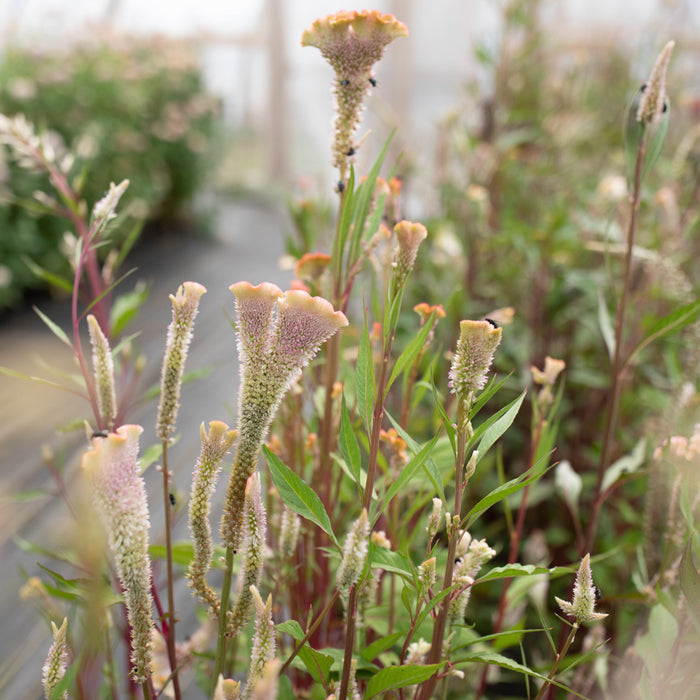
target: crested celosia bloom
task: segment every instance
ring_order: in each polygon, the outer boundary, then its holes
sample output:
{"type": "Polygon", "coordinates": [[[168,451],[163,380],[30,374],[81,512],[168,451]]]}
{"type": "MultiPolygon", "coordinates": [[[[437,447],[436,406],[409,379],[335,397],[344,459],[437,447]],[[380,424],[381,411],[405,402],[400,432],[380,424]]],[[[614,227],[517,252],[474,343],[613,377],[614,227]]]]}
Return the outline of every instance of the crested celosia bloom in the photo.
{"type": "Polygon", "coordinates": [[[552,389],[559,375],[565,368],[565,362],[559,359],[555,359],[548,356],[545,359],[544,369],[540,370],[533,365],[531,369],[534,383],[542,387],[539,392],[537,398],[540,410],[544,411],[554,402],[554,396],[552,389]]]}
{"type": "Polygon", "coordinates": [[[258,454],[278,406],[288,389],[325,341],[348,323],[344,313],[334,310],[330,302],[302,291],[292,290],[283,293],[276,285],[265,283],[254,287],[249,282],[240,282],[229,287],[236,297],[238,350],[241,364],[241,384],[238,421],[239,436],[222,519],[221,532],[224,545],[235,549],[241,538],[246,483],[256,467],[258,454]]]}
{"type": "Polygon", "coordinates": [[[396,280],[399,287],[403,284],[414,267],[418,249],[421,243],[427,236],[427,231],[424,225],[404,220],[398,223],[394,228],[398,244],[395,256],[396,280]]]}
{"type": "Polygon", "coordinates": [[[637,121],[643,124],[648,124],[658,120],[666,109],[667,96],[666,91],[666,76],[672,52],[675,45],[675,41],[669,41],[660,54],[652,70],[649,80],[643,88],[636,117],[637,121]]]}
{"type": "Polygon", "coordinates": [[[458,397],[465,397],[472,393],[483,389],[490,366],[496,349],[501,339],[502,330],[486,320],[475,321],[463,320],[460,324],[460,335],[449,374],[449,383],[452,390],[458,397]]]}
{"type": "Polygon", "coordinates": [[[590,554],[586,554],[581,563],[576,576],[573,592],[573,598],[571,602],[555,597],[556,601],[564,613],[575,618],[577,624],[596,621],[606,618],[608,614],[596,613],[594,609],[597,598],[590,565],[590,554]]]}
{"type": "Polygon", "coordinates": [[[279,548],[283,558],[288,559],[292,558],[296,550],[300,530],[301,522],[299,516],[285,505],[283,509],[280,523],[279,548]]]}
{"type": "Polygon", "coordinates": [[[246,488],[245,503],[245,520],[243,542],[243,560],[237,581],[237,591],[235,604],[229,616],[229,623],[227,629],[228,636],[235,637],[248,624],[253,606],[253,598],[250,590],[260,585],[264,560],[264,550],[267,524],[265,511],[261,498],[260,475],[256,472],[250,477],[246,488]]]}
{"type": "Polygon", "coordinates": [[[294,269],[294,274],[302,280],[309,281],[315,284],[330,264],[331,260],[331,255],[318,252],[304,254],[296,263],[294,269]]]}
{"type": "Polygon", "coordinates": [[[172,320],[168,328],[165,353],[161,372],[160,399],[156,426],[158,437],[165,442],[174,431],[179,402],[182,379],[187,354],[192,337],[194,322],[200,298],[206,291],[205,287],[195,282],[186,282],[178,288],[176,296],[170,295],[172,303],[172,320]]]}
{"type": "Polygon", "coordinates": [[[371,85],[376,84],[371,72],[373,66],[382,56],[387,45],[397,38],[409,35],[406,26],[390,14],[383,14],[376,10],[342,11],[316,20],[302,35],[302,46],[313,46],[319,49],[335,72],[334,92],[336,96],[336,110],[334,151],[334,165],[339,168],[341,180],[344,180],[349,159],[355,152],[356,146],[351,139],[359,122],[364,99],[371,85]]]}
{"type": "Polygon", "coordinates": [[[220,421],[212,421],[209,425],[209,434],[207,434],[203,423],[200,428],[201,440],[201,452],[193,472],[189,510],[189,525],[193,546],[193,556],[189,566],[187,577],[190,587],[213,615],[218,614],[219,602],[217,594],[207,583],[206,576],[211,564],[214,551],[209,517],[212,497],[221,468],[221,461],[236,441],[237,431],[229,430],[227,425],[220,421]]]}
{"type": "Polygon", "coordinates": [[[114,559],[117,574],[123,590],[131,634],[131,646],[132,677],[138,682],[145,682],[151,674],[152,632],[151,564],[148,551],[149,542],[148,531],[150,525],[145,484],[140,474],[137,458],[139,436],[143,430],[139,425],[123,425],[105,438],[97,437],[92,440],[92,449],[82,456],[82,468],[91,485],[98,513],[107,533],[109,547],[114,559]]]}
{"type": "MultiPolygon", "coordinates": [[[[67,625],[67,618],[64,618],[63,622],[60,628],[56,627],[55,623],[51,621],[53,637],[53,642],[49,650],[46,661],[42,668],[42,684],[46,700],[50,700],[52,696],[54,689],[65,675],[68,658],[66,635],[67,625]]],[[[64,692],[61,696],[61,700],[68,700],[68,693],[64,692]]]]}
{"type": "Polygon", "coordinates": [[[345,590],[356,584],[362,573],[368,549],[368,540],[370,529],[367,510],[363,508],[361,515],[353,524],[346,538],[343,549],[343,554],[340,566],[337,572],[336,579],[338,589],[345,590]]]}
{"type": "Polygon", "coordinates": [[[276,652],[275,627],[272,616],[272,596],[268,595],[267,599],[264,603],[256,586],[251,586],[250,591],[254,602],[256,613],[252,648],[251,653],[249,674],[244,696],[248,697],[251,691],[263,676],[265,664],[273,660],[276,652]]]}
{"type": "Polygon", "coordinates": [[[116,393],[115,389],[113,360],[108,340],[102,331],[96,318],[92,315],[88,315],[87,320],[90,339],[93,351],[92,358],[97,401],[101,422],[100,426],[112,431],[117,413],[116,393]]]}

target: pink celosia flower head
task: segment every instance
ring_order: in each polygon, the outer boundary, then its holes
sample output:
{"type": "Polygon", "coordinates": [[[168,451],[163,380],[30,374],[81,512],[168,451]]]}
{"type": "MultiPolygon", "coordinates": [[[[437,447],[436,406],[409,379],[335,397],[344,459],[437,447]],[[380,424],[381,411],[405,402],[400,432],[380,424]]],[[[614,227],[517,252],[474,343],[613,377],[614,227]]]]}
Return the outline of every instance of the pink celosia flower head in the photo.
{"type": "Polygon", "coordinates": [[[669,41],[665,46],[657,59],[648,81],[644,87],[642,96],[640,100],[636,117],[638,122],[644,124],[651,123],[658,120],[666,109],[667,94],[666,89],[666,76],[672,53],[675,45],[675,41],[669,41]]]}
{"type": "Polygon", "coordinates": [[[106,437],[93,438],[92,449],[83,455],[82,467],[90,482],[98,512],[107,533],[109,547],[114,558],[117,574],[123,588],[132,642],[132,676],[138,683],[147,680],[151,674],[152,644],[152,629],[151,566],[148,551],[148,529],[150,525],[145,485],[138,466],[138,439],[143,430],[139,425],[125,425],[106,437]]]}
{"type": "Polygon", "coordinates": [[[423,224],[402,220],[394,228],[398,243],[395,255],[395,260],[397,281],[399,285],[405,281],[413,268],[415,264],[419,246],[427,236],[427,230],[423,224]]]}
{"type": "Polygon", "coordinates": [[[229,288],[236,298],[236,307],[238,319],[237,332],[239,356],[242,364],[246,362],[247,358],[252,357],[264,351],[270,339],[272,314],[277,301],[283,294],[282,289],[271,283],[262,283],[254,287],[249,282],[243,281],[232,285],[229,288]]]}
{"type": "Polygon", "coordinates": [[[483,389],[489,368],[492,362],[495,351],[501,339],[502,329],[494,327],[489,321],[483,320],[476,321],[464,320],[460,324],[460,335],[452,364],[449,373],[449,380],[452,391],[460,397],[466,396],[470,393],[483,389]]]}
{"type": "Polygon", "coordinates": [[[302,46],[313,46],[319,49],[336,73],[334,91],[337,99],[336,110],[334,153],[334,164],[339,168],[341,180],[344,180],[349,159],[355,152],[352,136],[358,123],[364,99],[370,86],[376,84],[371,74],[372,67],[382,56],[387,45],[396,38],[408,35],[406,26],[390,14],[383,14],[377,10],[343,11],[316,20],[302,35],[302,46]]]}

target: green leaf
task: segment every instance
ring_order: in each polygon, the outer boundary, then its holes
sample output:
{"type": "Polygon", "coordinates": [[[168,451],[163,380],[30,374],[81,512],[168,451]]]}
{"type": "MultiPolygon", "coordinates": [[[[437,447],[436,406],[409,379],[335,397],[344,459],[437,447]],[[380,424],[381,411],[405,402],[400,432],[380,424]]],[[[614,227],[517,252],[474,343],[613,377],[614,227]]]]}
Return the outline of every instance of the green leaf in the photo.
{"type": "Polygon", "coordinates": [[[349,416],[346,405],[344,395],[341,402],[341,417],[339,439],[339,444],[346,464],[350,468],[356,483],[361,484],[361,453],[349,416]]]}
{"type": "Polygon", "coordinates": [[[68,281],[39,265],[27,256],[22,255],[21,258],[25,264],[31,271],[35,275],[49,284],[57,287],[70,294],[73,289],[73,285],[72,281],[68,281]]]}
{"type": "Polygon", "coordinates": [[[356,365],[355,380],[357,402],[358,408],[367,428],[368,433],[375,397],[375,383],[372,353],[367,324],[366,310],[363,319],[363,325],[358,356],[356,365]]]}
{"type": "Polygon", "coordinates": [[[416,471],[422,467],[426,462],[441,433],[437,433],[433,438],[420,449],[402,470],[398,478],[394,480],[384,496],[382,500],[382,509],[388,504],[395,495],[405,487],[414,475],[416,471]]]}
{"type": "MultiPolygon", "coordinates": [[[[518,413],[526,394],[526,389],[520,395],[509,404],[494,415],[495,420],[490,419],[484,425],[488,424],[478,445],[479,454],[477,460],[477,464],[481,461],[491,447],[505,432],[510,427],[518,413]]],[[[476,432],[471,441],[472,444],[477,436],[476,432]]]]}
{"type": "Polygon", "coordinates": [[[81,397],[82,398],[87,398],[84,394],[80,392],[53,381],[19,372],[10,368],[0,366],[0,374],[7,376],[26,380],[63,390],[81,397]]]}
{"type": "MultiPolygon", "coordinates": [[[[193,546],[191,542],[185,541],[173,543],[172,548],[172,562],[183,567],[188,567],[193,557],[193,546]]],[[[165,545],[160,545],[150,544],[149,551],[152,559],[161,559],[165,560],[167,556],[167,551],[165,545]]]]}
{"type": "MultiPolygon", "coordinates": [[[[670,106],[667,102],[667,109],[663,114],[659,122],[655,127],[653,138],[650,145],[647,149],[643,169],[641,175],[643,181],[648,172],[656,163],[660,155],[667,136],[670,119],[670,106]]],[[[645,128],[649,129],[649,125],[645,128]]]]}
{"type": "MultiPolygon", "coordinates": [[[[426,472],[437,493],[444,502],[445,498],[444,489],[441,475],[434,461],[430,458],[425,460],[424,465],[426,472]]],[[[418,444],[399,424],[386,410],[385,415],[392,424],[401,438],[406,442],[407,446],[414,454],[418,454],[422,449],[418,444]]]]}
{"type": "Polygon", "coordinates": [[[60,327],[41,311],[38,307],[34,306],[33,309],[42,320],[56,336],[72,350],[74,349],[71,342],[65,332],[60,327]]]}
{"type": "Polygon", "coordinates": [[[446,412],[443,406],[443,400],[438,391],[435,385],[433,377],[431,373],[431,385],[435,407],[436,407],[440,416],[442,423],[451,445],[453,454],[456,454],[456,430],[454,422],[451,419],[446,412]]]}
{"type": "Polygon", "coordinates": [[[525,473],[499,486],[493,490],[472,507],[466,516],[464,528],[468,529],[478,517],[491,507],[526,486],[526,485],[535,481],[541,477],[541,473],[536,473],[528,478],[528,473],[525,473]]]}
{"type": "Polygon", "coordinates": [[[305,482],[288,467],[272,452],[265,446],[263,450],[269,466],[272,478],[282,499],[290,509],[319,526],[331,539],[336,546],[341,549],[333,532],[329,517],[320,498],[305,482]]]}
{"type": "Polygon", "coordinates": [[[648,335],[634,348],[627,359],[625,364],[629,364],[632,360],[634,356],[651,343],[662,337],[682,330],[687,326],[695,322],[700,315],[700,299],[695,301],[682,307],[660,319],[652,328],[648,335]]]}
{"type": "MultiPolygon", "coordinates": [[[[331,668],[334,661],[333,657],[326,655],[311,647],[307,641],[297,654],[309,672],[316,682],[326,684],[328,681],[331,668]]],[[[289,635],[298,642],[302,640],[306,635],[299,624],[296,620],[289,620],[276,625],[276,629],[289,635]]]]}
{"type": "Polygon", "coordinates": [[[602,490],[605,491],[609,488],[625,473],[635,473],[644,462],[645,456],[646,440],[641,438],[629,454],[624,455],[607,468],[602,483],[602,490]]]}
{"type": "Polygon", "coordinates": [[[680,585],[686,600],[692,619],[697,630],[700,631],[700,578],[697,567],[694,561],[692,547],[692,538],[690,538],[685,548],[684,552],[680,565],[680,585]]]}
{"type": "Polygon", "coordinates": [[[550,568],[533,565],[523,565],[515,563],[493,568],[487,573],[476,580],[474,585],[497,579],[510,578],[546,574],[553,578],[572,574],[571,568],[567,567],[558,567],[550,568]]]}
{"type": "Polygon", "coordinates": [[[426,341],[432,327],[433,312],[430,318],[406,347],[396,361],[385,390],[385,398],[395,379],[412,364],[420,352],[424,349],[426,341]]]}
{"type": "Polygon", "coordinates": [[[376,547],[373,554],[371,562],[372,567],[380,569],[384,571],[395,573],[413,582],[413,568],[409,559],[404,555],[398,552],[386,549],[385,547],[376,547]]]}
{"type": "Polygon", "coordinates": [[[611,360],[614,356],[615,350],[615,337],[612,320],[610,316],[604,296],[601,290],[599,290],[598,297],[598,322],[601,333],[607,349],[608,355],[611,360]]]}
{"type": "Polygon", "coordinates": [[[435,674],[435,673],[443,664],[431,664],[427,665],[411,664],[400,666],[391,666],[383,668],[370,679],[367,685],[365,699],[368,700],[384,692],[422,683],[435,674]]]}
{"type": "Polygon", "coordinates": [[[141,307],[148,297],[148,289],[144,284],[139,283],[132,292],[121,295],[115,299],[111,309],[110,318],[113,337],[117,337],[122,334],[125,328],[137,315],[141,307]]]}
{"type": "Polygon", "coordinates": [[[370,662],[403,638],[403,633],[397,632],[376,640],[366,647],[361,652],[361,657],[370,662]]]}

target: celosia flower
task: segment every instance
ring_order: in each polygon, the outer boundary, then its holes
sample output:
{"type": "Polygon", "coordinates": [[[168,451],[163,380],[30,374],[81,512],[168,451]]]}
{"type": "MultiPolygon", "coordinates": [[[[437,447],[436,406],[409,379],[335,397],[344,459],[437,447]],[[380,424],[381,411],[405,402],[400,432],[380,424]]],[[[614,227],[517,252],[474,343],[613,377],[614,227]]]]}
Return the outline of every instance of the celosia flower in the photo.
{"type": "Polygon", "coordinates": [[[240,690],[240,682],[237,682],[232,679],[224,679],[222,674],[219,675],[213,698],[213,700],[237,700],[241,697],[240,690]]]}
{"type": "Polygon", "coordinates": [[[467,605],[471,595],[471,590],[474,580],[471,576],[464,575],[453,578],[453,584],[458,585],[457,592],[452,594],[449,606],[448,617],[453,624],[463,622],[467,605]]]}
{"type": "Polygon", "coordinates": [[[263,665],[262,673],[260,677],[252,688],[250,696],[250,700],[278,700],[279,673],[281,666],[281,661],[278,659],[271,659],[263,665]]]}
{"type": "Polygon", "coordinates": [[[446,318],[446,313],[441,305],[429,305],[425,301],[414,306],[413,309],[420,317],[423,326],[430,318],[434,312],[436,318],[446,318]]]}
{"type": "Polygon", "coordinates": [[[578,624],[600,620],[608,616],[594,611],[596,600],[596,590],[593,584],[590,562],[590,555],[586,554],[581,563],[576,576],[573,592],[573,598],[571,602],[565,601],[557,597],[554,598],[563,612],[567,615],[573,616],[578,624]]]}
{"type": "MultiPolygon", "coordinates": [[[[45,662],[42,668],[42,684],[46,700],[50,700],[54,690],[65,674],[68,660],[67,644],[66,640],[67,618],[64,618],[63,623],[59,629],[51,620],[51,625],[53,636],[53,642],[50,648],[45,662]]],[[[61,700],[68,700],[68,693],[64,692],[61,696],[61,700]]]]}
{"type": "Polygon", "coordinates": [[[404,283],[414,266],[420,244],[427,236],[427,229],[421,224],[403,220],[398,223],[394,228],[398,244],[395,256],[396,280],[399,287],[404,283]]]}
{"type": "Polygon", "coordinates": [[[165,352],[161,373],[160,398],[156,427],[158,437],[165,442],[175,429],[183,373],[188,350],[192,337],[194,322],[200,298],[206,291],[205,287],[195,282],[186,282],[178,288],[176,296],[170,295],[172,303],[172,320],[168,328],[165,352]]]}
{"type": "Polygon", "coordinates": [[[488,371],[492,362],[495,351],[501,339],[502,329],[494,327],[489,321],[483,320],[478,321],[464,320],[460,324],[460,335],[452,364],[449,373],[449,383],[452,390],[459,397],[464,397],[483,388],[485,384],[488,371]]]}
{"type": "Polygon", "coordinates": [[[136,425],[123,425],[105,438],[93,438],[93,448],[82,456],[82,467],[91,485],[98,512],[108,536],[108,544],[114,558],[117,574],[123,590],[131,634],[133,674],[134,681],[143,682],[151,675],[152,631],[151,564],[148,552],[149,540],[148,536],[149,518],[145,484],[140,474],[137,460],[139,436],[144,429],[136,425]]]}
{"type": "Polygon", "coordinates": [[[430,589],[437,579],[436,558],[431,556],[430,558],[424,561],[418,568],[418,577],[424,591],[430,589]]]}
{"type": "Polygon", "coordinates": [[[371,71],[374,64],[382,57],[385,47],[395,39],[408,34],[406,26],[390,14],[383,15],[377,10],[343,11],[316,20],[302,35],[302,46],[313,46],[319,49],[326,60],[330,63],[336,74],[334,88],[336,99],[335,138],[333,148],[335,165],[339,168],[341,180],[344,180],[349,159],[355,152],[356,146],[351,139],[359,122],[364,99],[371,85],[375,84],[371,71]]]}
{"type": "Polygon", "coordinates": [[[255,626],[250,661],[250,670],[244,696],[248,697],[251,691],[263,676],[265,664],[274,659],[276,650],[275,629],[272,617],[272,598],[270,594],[264,603],[258,590],[255,586],[251,586],[250,590],[255,606],[256,611],[255,626]]]}
{"type": "Polygon", "coordinates": [[[405,662],[407,664],[421,664],[425,662],[425,659],[431,647],[431,643],[426,641],[425,639],[421,637],[418,642],[413,642],[409,645],[405,662]]]}
{"type": "Polygon", "coordinates": [[[227,634],[231,637],[237,636],[249,621],[253,605],[252,589],[260,585],[264,560],[264,551],[266,532],[266,516],[261,497],[260,477],[257,472],[250,477],[246,488],[245,503],[245,518],[243,542],[244,555],[237,581],[237,592],[235,604],[229,616],[229,622],[227,628],[227,634]]]}
{"type": "Polygon", "coordinates": [[[329,265],[331,261],[331,256],[320,252],[305,253],[295,264],[294,273],[300,279],[311,282],[315,284],[329,265]]]}
{"type": "Polygon", "coordinates": [[[467,576],[473,578],[475,578],[482,566],[495,556],[496,552],[487,544],[486,540],[474,540],[469,533],[465,531],[461,536],[456,549],[456,554],[457,560],[454,567],[453,574],[453,581],[456,582],[459,577],[467,576]]]}
{"type": "Polygon", "coordinates": [[[389,446],[390,454],[390,463],[392,467],[405,466],[409,461],[406,442],[400,437],[394,427],[387,430],[380,430],[380,441],[385,443],[389,446]]]}
{"type": "Polygon", "coordinates": [[[636,117],[637,121],[643,124],[649,124],[658,120],[666,109],[667,96],[666,91],[666,78],[668,67],[675,43],[674,41],[669,41],[660,54],[652,70],[650,77],[643,90],[636,117]]]}
{"type": "Polygon", "coordinates": [[[229,287],[235,296],[238,316],[237,334],[239,355],[241,362],[241,385],[238,422],[239,436],[222,519],[221,532],[225,546],[235,548],[241,539],[243,504],[246,482],[256,467],[258,453],[277,409],[285,393],[324,342],[348,323],[343,313],[335,310],[327,300],[294,289],[283,294],[274,284],[262,284],[255,287],[246,282],[240,282],[229,287]]]}
{"type": "Polygon", "coordinates": [[[372,532],[371,537],[372,542],[378,547],[385,548],[391,550],[391,542],[387,536],[385,530],[380,530],[372,532]]]}
{"type": "Polygon", "coordinates": [[[280,526],[279,543],[280,552],[285,559],[291,559],[294,555],[297,545],[300,529],[301,522],[299,516],[285,505],[282,513],[280,526]]]}
{"type": "Polygon", "coordinates": [[[428,541],[431,542],[436,535],[440,527],[442,518],[443,508],[442,500],[438,498],[432,498],[433,507],[426,528],[428,535],[428,541]]]}
{"type": "Polygon", "coordinates": [[[534,382],[539,385],[553,386],[560,373],[564,370],[566,364],[563,360],[551,358],[548,355],[545,359],[544,369],[540,370],[534,366],[531,367],[534,382]]]}
{"type": "Polygon", "coordinates": [[[209,517],[212,497],[221,468],[221,462],[236,440],[237,432],[229,429],[227,425],[220,421],[211,421],[208,436],[203,423],[200,428],[201,442],[201,452],[193,472],[189,510],[189,527],[193,544],[193,557],[190,563],[187,576],[189,585],[194,592],[207,607],[212,615],[218,614],[219,604],[217,593],[207,584],[206,576],[211,564],[214,551],[209,517]]]}
{"type": "Polygon", "coordinates": [[[368,540],[370,529],[367,510],[363,508],[361,515],[353,524],[345,540],[342,560],[336,576],[337,587],[342,591],[357,583],[362,573],[368,549],[368,540]]]}
{"type": "Polygon", "coordinates": [[[129,184],[129,180],[125,179],[118,186],[112,182],[108,191],[94,206],[93,211],[93,219],[95,227],[99,230],[105,226],[105,224],[116,217],[115,210],[122,196],[126,190],[129,184]]]}
{"type": "Polygon", "coordinates": [[[89,334],[93,352],[92,358],[97,401],[102,426],[111,431],[113,429],[117,411],[116,393],[115,389],[113,360],[108,339],[102,331],[96,318],[92,315],[88,315],[87,319],[89,334]]]}

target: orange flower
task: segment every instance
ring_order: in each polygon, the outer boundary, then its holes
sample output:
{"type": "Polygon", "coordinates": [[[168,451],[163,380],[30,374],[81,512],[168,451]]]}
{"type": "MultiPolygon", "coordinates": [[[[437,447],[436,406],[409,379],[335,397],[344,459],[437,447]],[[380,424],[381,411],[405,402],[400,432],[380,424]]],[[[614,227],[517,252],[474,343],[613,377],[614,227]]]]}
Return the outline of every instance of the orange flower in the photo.
{"type": "Polygon", "coordinates": [[[320,252],[305,253],[297,262],[294,269],[295,276],[303,280],[317,282],[320,277],[331,262],[331,256],[320,252]]]}

